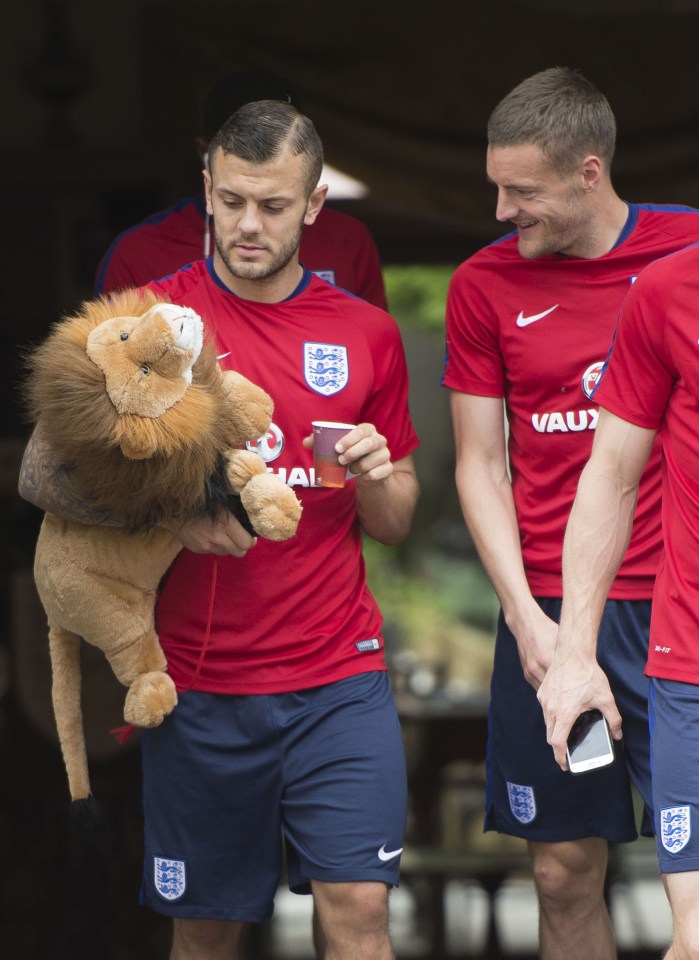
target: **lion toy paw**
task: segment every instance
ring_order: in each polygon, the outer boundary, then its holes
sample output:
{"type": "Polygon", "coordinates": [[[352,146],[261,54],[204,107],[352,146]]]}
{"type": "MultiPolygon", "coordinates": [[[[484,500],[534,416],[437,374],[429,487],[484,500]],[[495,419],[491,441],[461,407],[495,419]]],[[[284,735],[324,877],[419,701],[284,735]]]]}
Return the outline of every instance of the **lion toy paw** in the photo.
{"type": "Polygon", "coordinates": [[[293,491],[278,477],[266,471],[266,465],[259,455],[247,450],[237,450],[229,453],[227,457],[227,476],[231,487],[238,495],[256,534],[274,541],[281,541],[289,539],[294,536],[301,516],[302,507],[293,491]]]}
{"type": "Polygon", "coordinates": [[[124,711],[124,718],[126,722],[142,728],[152,728],[160,725],[165,717],[171,713],[177,703],[177,693],[174,683],[168,674],[160,671],[153,671],[137,676],[129,687],[125,700],[124,711]]]}
{"type": "Polygon", "coordinates": [[[242,490],[240,495],[242,503],[256,532],[262,537],[275,541],[287,540],[295,535],[302,511],[301,505],[292,490],[274,475],[265,473],[254,476],[242,490]]]}

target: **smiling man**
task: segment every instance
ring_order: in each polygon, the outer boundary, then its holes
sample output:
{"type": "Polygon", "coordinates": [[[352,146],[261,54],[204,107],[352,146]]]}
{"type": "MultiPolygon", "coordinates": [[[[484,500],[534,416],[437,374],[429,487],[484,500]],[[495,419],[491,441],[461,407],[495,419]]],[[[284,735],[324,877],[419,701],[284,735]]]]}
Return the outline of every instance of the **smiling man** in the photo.
{"type": "Polygon", "coordinates": [[[486,828],[527,839],[540,906],[540,957],[609,960],[617,955],[603,895],[608,843],[628,841],[637,837],[629,780],[635,783],[647,807],[641,831],[652,832],[645,665],[653,584],[661,545],[659,453],[655,451],[644,474],[631,544],[609,595],[599,636],[599,657],[624,718],[625,750],[611,766],[576,778],[556,766],[536,693],[552,660],[561,600],[561,559],[564,530],[580,474],[589,455],[599,412],[592,395],[609,350],[620,303],[646,264],[699,239],[699,214],[691,208],[627,204],[615,192],[609,174],[617,137],[614,115],[605,97],[577,71],[554,67],[524,80],[494,109],[488,124],[487,176],[497,190],[496,219],[514,224],[515,231],[475,254],[457,269],[450,286],[447,309],[447,359],[443,382],[450,389],[457,458],[456,480],[464,518],[501,603],[491,693],[486,828]]]}

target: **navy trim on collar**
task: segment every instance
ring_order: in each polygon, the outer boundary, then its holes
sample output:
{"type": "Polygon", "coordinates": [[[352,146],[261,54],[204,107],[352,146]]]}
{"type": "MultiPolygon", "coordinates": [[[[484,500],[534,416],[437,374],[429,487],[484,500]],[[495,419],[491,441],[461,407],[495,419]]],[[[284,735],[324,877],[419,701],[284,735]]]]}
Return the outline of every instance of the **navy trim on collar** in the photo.
{"type": "Polygon", "coordinates": [[[309,284],[313,275],[310,271],[303,267],[303,273],[300,282],[291,294],[281,302],[286,302],[293,299],[305,291],[309,284]]]}
{"type": "Polygon", "coordinates": [[[637,223],[639,210],[638,205],[631,203],[627,203],[628,213],[626,222],[615,243],[611,249],[614,249],[621,245],[630,235],[634,229],[637,223]]]}
{"type": "MultiPolygon", "coordinates": [[[[213,254],[205,260],[207,271],[211,279],[218,287],[234,297],[242,299],[222,281],[215,271],[213,264],[213,254]]],[[[305,291],[311,281],[312,273],[303,267],[303,274],[297,286],[290,295],[280,302],[287,302],[292,300],[305,291]]]]}

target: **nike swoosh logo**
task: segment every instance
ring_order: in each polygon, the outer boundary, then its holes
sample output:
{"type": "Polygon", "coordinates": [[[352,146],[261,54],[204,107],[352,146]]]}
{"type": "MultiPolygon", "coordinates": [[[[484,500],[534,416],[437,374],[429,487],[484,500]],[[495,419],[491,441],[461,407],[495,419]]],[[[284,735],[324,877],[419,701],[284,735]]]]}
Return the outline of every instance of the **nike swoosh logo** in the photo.
{"type": "Polygon", "coordinates": [[[385,843],[378,851],[378,856],[381,861],[388,861],[396,857],[403,852],[403,848],[391,851],[386,851],[385,847],[385,843]]]}
{"type": "Polygon", "coordinates": [[[525,327],[545,317],[556,309],[559,305],[555,305],[550,308],[538,314],[527,317],[526,318],[521,310],[516,321],[517,326],[521,327],[525,327]]]}

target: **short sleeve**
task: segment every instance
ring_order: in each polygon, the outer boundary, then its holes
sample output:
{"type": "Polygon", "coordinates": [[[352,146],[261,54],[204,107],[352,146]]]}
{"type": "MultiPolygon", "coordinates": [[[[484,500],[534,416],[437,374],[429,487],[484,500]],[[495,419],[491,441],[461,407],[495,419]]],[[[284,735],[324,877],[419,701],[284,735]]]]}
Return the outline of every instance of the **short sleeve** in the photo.
{"type": "Polygon", "coordinates": [[[656,269],[655,264],[643,271],[629,292],[622,306],[608,359],[594,395],[594,400],[601,406],[623,419],[642,427],[655,430],[660,426],[670,393],[673,389],[677,375],[667,344],[667,329],[668,289],[664,281],[665,271],[656,269]]]}
{"type": "Polygon", "coordinates": [[[503,397],[505,393],[505,376],[497,322],[488,299],[488,275],[480,276],[470,261],[466,261],[455,273],[450,282],[447,298],[446,313],[446,344],[445,367],[441,384],[457,391],[488,397],[503,397]]]}

